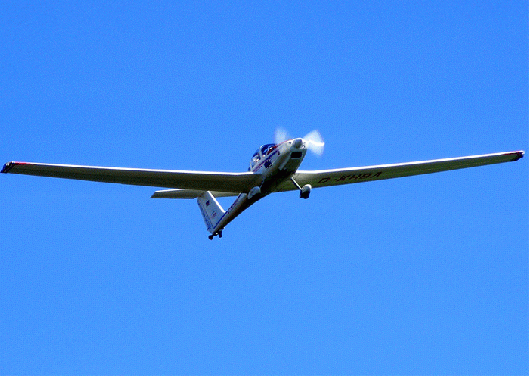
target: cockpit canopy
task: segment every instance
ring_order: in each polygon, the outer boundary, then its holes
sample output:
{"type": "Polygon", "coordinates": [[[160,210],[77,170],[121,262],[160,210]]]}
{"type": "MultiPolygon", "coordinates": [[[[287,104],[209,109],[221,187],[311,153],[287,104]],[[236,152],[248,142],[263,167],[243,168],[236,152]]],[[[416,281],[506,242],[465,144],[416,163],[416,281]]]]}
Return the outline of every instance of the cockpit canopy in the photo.
{"type": "Polygon", "coordinates": [[[276,145],[274,144],[268,144],[261,146],[262,147],[258,150],[260,151],[262,156],[266,156],[267,155],[274,149],[276,145]]]}
{"type": "Polygon", "coordinates": [[[275,144],[266,144],[262,146],[254,153],[254,154],[251,160],[249,170],[252,170],[260,160],[271,152],[276,146],[275,144]]]}

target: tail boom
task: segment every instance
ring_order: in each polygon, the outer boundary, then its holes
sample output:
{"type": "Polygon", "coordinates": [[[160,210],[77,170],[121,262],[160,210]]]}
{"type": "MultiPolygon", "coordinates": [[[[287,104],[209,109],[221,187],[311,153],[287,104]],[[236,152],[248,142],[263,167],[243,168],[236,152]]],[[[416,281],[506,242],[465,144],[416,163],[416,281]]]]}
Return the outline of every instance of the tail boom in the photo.
{"type": "Polygon", "coordinates": [[[215,235],[221,237],[223,228],[245,210],[261,198],[267,194],[257,194],[251,197],[246,193],[240,193],[237,198],[227,211],[224,211],[213,195],[209,191],[196,198],[208,230],[212,234],[208,237],[212,240],[215,235]]]}

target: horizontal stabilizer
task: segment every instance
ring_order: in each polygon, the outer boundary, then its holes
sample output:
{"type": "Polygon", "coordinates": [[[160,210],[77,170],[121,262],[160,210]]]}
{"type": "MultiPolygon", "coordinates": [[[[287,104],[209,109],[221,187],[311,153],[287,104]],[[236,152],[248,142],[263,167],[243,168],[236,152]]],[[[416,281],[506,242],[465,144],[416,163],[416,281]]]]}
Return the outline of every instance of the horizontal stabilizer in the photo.
{"type": "MultiPolygon", "coordinates": [[[[184,199],[193,199],[198,197],[206,191],[201,190],[181,189],[169,189],[167,190],[163,190],[155,191],[151,198],[161,198],[184,199]]],[[[231,197],[236,196],[240,193],[232,192],[217,192],[213,191],[212,194],[216,197],[231,197]]]]}

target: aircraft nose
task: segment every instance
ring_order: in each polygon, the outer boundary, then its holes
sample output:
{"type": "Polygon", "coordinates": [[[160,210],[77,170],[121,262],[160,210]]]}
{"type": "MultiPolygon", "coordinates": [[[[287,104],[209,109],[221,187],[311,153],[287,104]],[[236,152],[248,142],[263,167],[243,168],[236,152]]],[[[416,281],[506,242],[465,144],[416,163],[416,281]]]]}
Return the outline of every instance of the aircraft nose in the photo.
{"type": "Polygon", "coordinates": [[[296,148],[300,148],[302,146],[303,142],[304,141],[300,138],[298,138],[293,141],[293,146],[296,148]]]}

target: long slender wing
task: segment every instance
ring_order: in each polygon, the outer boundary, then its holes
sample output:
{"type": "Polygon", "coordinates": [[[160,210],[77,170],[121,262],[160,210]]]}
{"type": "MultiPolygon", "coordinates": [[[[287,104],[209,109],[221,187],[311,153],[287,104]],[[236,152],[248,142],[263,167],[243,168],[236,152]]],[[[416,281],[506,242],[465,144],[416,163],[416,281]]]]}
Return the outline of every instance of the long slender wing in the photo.
{"type": "Polygon", "coordinates": [[[260,176],[251,172],[237,173],[194,171],[162,170],[87,166],[16,162],[10,162],[5,164],[1,172],[6,173],[20,174],[71,179],[145,186],[187,189],[204,191],[239,192],[249,191],[259,180],[260,176]]]}
{"type": "MultiPolygon", "coordinates": [[[[389,179],[423,174],[427,174],[451,170],[515,161],[523,157],[524,151],[516,151],[514,152],[509,152],[441,159],[426,161],[420,161],[396,164],[377,165],[373,166],[348,168],[328,170],[302,171],[298,170],[293,177],[300,186],[307,184],[311,185],[315,188],[320,187],[389,179]]],[[[290,181],[282,184],[278,187],[277,191],[287,191],[297,189],[290,181]]]]}

